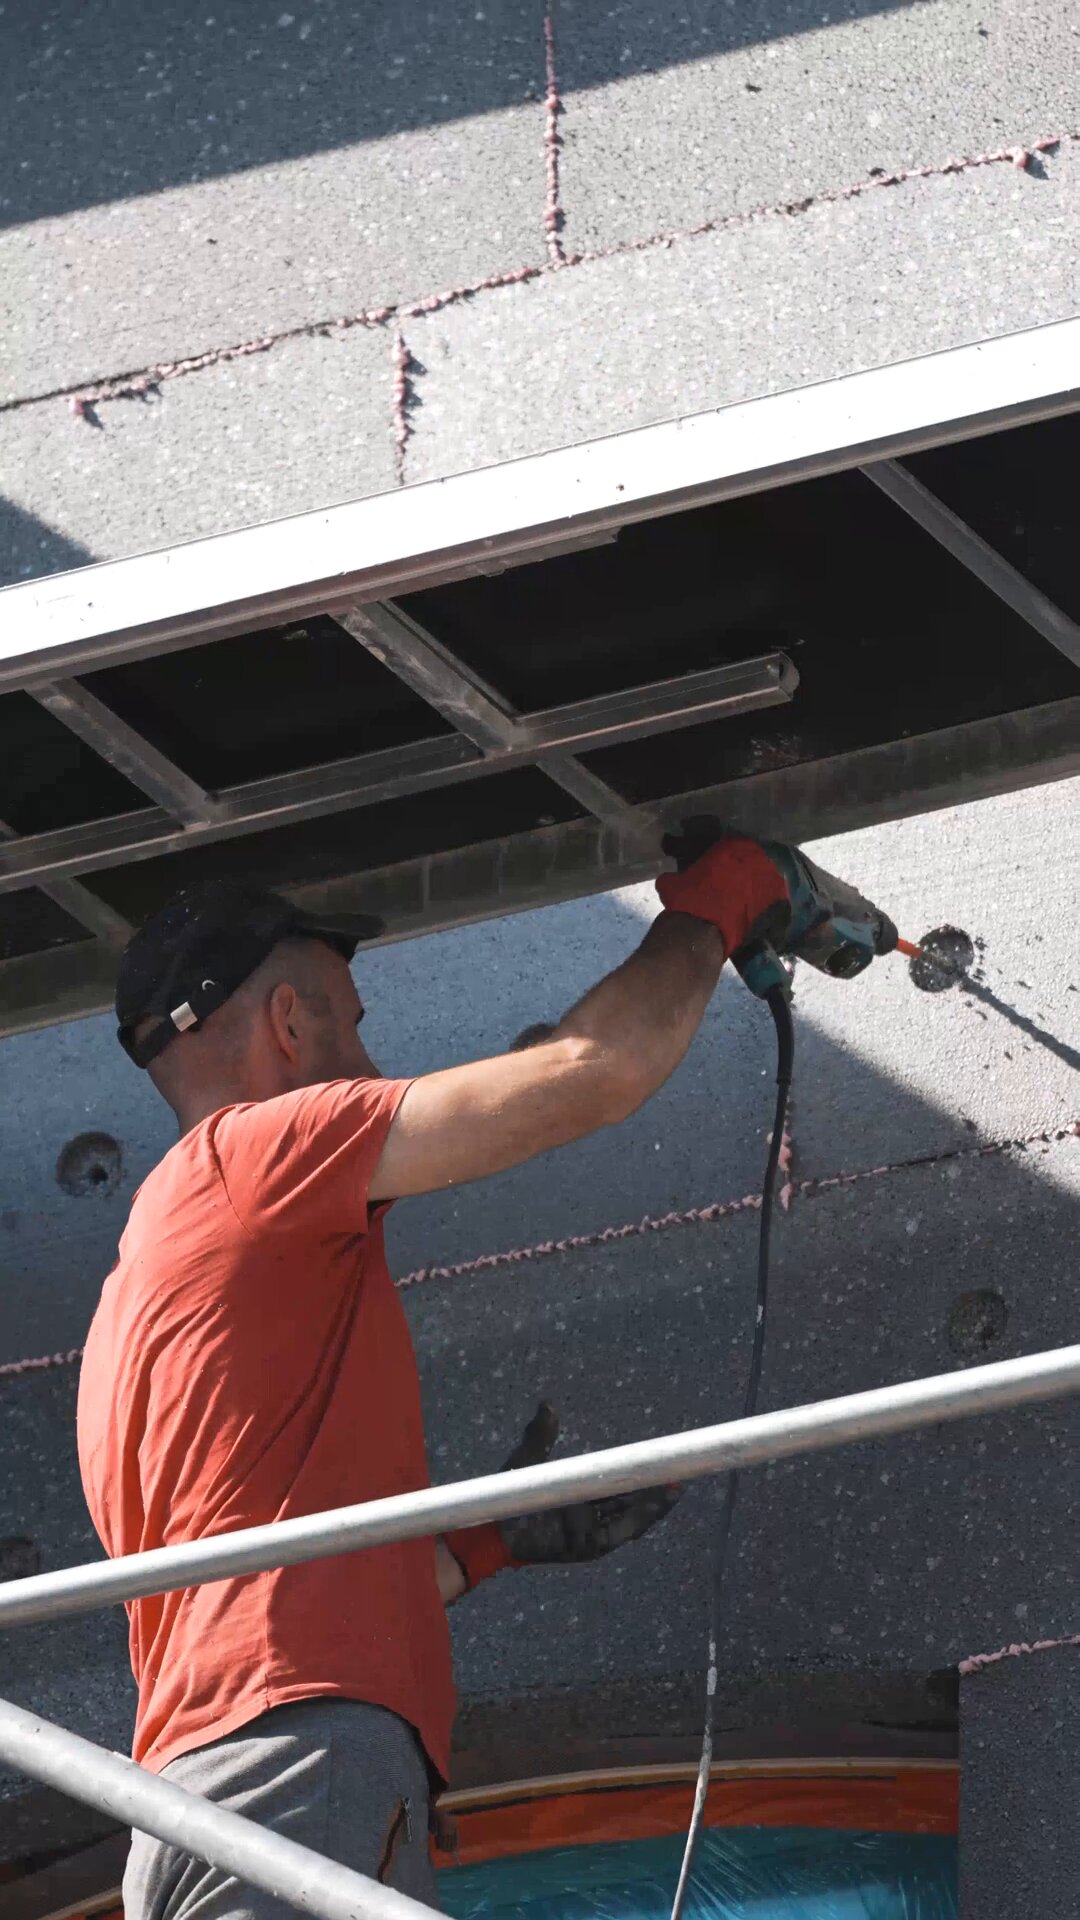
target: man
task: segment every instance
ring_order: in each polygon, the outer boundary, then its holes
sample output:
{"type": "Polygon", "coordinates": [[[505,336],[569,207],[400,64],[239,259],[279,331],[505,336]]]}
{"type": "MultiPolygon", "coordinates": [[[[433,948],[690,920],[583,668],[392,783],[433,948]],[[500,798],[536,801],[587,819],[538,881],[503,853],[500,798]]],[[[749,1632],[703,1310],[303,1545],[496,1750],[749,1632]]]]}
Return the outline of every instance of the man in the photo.
{"type": "MultiPolygon", "coordinates": [[[[108,1554],[128,1553],[388,1495],[427,1484],[418,1380],[406,1321],[385,1265],[382,1220],[390,1201],[479,1179],[625,1118],[668,1078],[687,1050],[727,956],[786,909],[781,874],[756,843],[727,838],[657,885],[664,908],[636,952],[557,1024],[501,1056],[407,1081],[381,1077],[358,1035],[362,1008],[348,962],[379,923],[347,927],[301,914],[273,895],[222,883],[183,893],[134,936],[122,960],[117,995],[120,1042],[175,1111],[181,1137],[140,1188],[87,1340],[78,1403],[79,1456],[88,1506],[108,1554]]],[[[454,1699],[446,1607],[485,1578],[529,1563],[589,1560],[640,1535],[672,1505],[674,1490],[662,1489],[141,1599],[130,1606],[130,1653],[139,1691],[134,1757],[180,1784],[434,1905],[428,1847],[430,1792],[447,1778],[454,1699]]],[[[136,1834],[125,1881],[126,1920],[284,1920],[284,1906],[171,1847],[136,1834]]],[[[542,1407],[508,1465],[543,1458],[558,1423],[542,1407]]]]}

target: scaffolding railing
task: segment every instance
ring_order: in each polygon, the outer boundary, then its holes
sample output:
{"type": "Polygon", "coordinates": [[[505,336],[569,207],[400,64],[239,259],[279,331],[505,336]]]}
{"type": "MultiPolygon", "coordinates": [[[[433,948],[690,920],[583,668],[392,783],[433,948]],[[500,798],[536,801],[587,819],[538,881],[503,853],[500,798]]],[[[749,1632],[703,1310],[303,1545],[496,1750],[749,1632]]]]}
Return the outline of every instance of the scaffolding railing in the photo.
{"type": "MultiPolygon", "coordinates": [[[[0,1589],[0,1627],[35,1623],[151,1595],[556,1507],[569,1503],[791,1458],[810,1452],[1054,1398],[1080,1390],[1080,1345],[1058,1349],[469,1480],[13,1581],[0,1589]]],[[[180,1788],[117,1753],[113,1753],[12,1704],[0,1701],[0,1756],[33,1777],[325,1920],[414,1920],[430,1911],[399,1893],[180,1788]]]]}

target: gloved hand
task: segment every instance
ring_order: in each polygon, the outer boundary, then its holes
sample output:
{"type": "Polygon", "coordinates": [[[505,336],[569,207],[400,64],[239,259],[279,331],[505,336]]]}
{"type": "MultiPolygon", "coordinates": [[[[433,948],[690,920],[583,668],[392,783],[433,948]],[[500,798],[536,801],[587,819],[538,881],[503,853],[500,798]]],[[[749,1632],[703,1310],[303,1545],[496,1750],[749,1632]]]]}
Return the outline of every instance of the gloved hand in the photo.
{"type": "MultiPolygon", "coordinates": [[[[583,1563],[594,1560],[641,1536],[673,1507],[681,1496],[681,1488],[671,1486],[632,1492],[584,1502],[564,1508],[533,1513],[444,1536],[445,1544],[459,1561],[470,1589],[483,1579],[507,1566],[583,1563]]],[[[551,1456],[559,1434],[559,1419],[553,1407],[542,1402],[501,1471],[540,1464],[551,1456]]]]}
{"type": "Polygon", "coordinates": [[[763,847],[750,838],[723,833],[717,821],[704,816],[683,821],[681,833],[665,835],[662,850],[677,861],[678,872],[661,874],[655,885],[664,908],[711,922],[721,933],[727,958],[755,939],[768,939],[781,945],[790,920],[791,906],[785,878],[763,847]]]}

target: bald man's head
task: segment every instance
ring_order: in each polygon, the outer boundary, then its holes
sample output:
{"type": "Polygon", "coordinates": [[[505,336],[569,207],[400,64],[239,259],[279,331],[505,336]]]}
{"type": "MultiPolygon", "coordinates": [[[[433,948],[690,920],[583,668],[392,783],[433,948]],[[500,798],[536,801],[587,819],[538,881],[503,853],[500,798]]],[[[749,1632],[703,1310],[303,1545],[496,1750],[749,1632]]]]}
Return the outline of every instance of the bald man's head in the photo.
{"type": "Polygon", "coordinates": [[[341,1078],[377,1076],[357,1030],[364,1011],[345,957],[317,938],[305,936],[281,941],[239,987],[198,1026],[178,1034],[147,1068],[152,1082],[173,1109],[183,1131],[222,1106],[265,1099],[304,1086],[341,1078]]]}

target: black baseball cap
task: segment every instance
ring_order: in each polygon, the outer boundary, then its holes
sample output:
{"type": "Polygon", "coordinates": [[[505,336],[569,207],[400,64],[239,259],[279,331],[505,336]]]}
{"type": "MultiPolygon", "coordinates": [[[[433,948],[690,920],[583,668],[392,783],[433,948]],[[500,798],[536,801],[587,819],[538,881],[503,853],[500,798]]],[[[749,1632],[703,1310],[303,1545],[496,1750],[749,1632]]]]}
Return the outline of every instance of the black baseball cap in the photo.
{"type": "Polygon", "coordinates": [[[304,912],[273,892],[231,881],[213,881],[181,890],[134,934],[123,951],[115,994],[119,1041],[135,1064],[144,1069],[180,1034],[199,1026],[249,977],[280,941],[303,936],[320,940],[351,961],[359,944],[382,933],[385,924],[374,916],[325,917],[304,912]],[[162,1015],[161,1024],[135,1041],[134,1030],[152,1015],[162,1015]]]}

